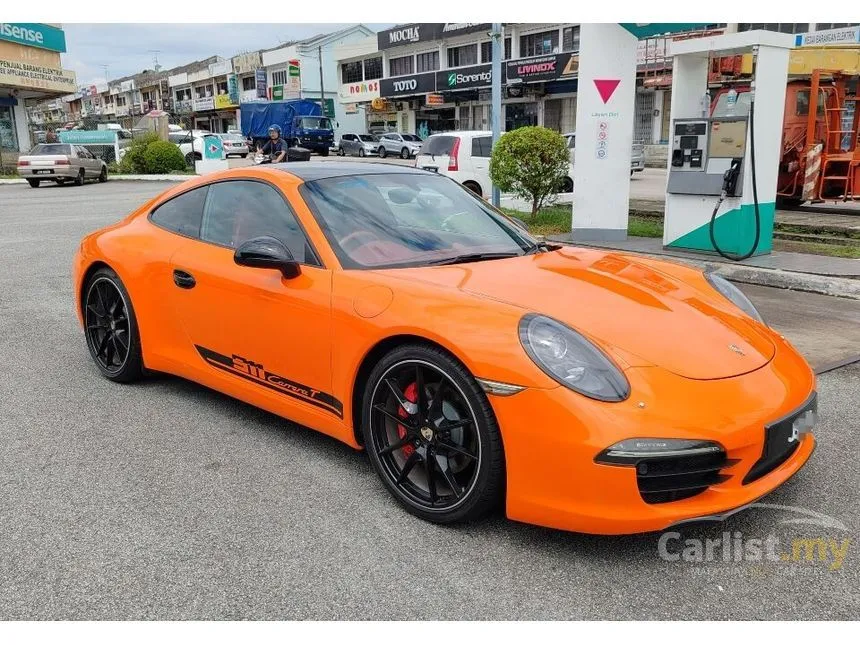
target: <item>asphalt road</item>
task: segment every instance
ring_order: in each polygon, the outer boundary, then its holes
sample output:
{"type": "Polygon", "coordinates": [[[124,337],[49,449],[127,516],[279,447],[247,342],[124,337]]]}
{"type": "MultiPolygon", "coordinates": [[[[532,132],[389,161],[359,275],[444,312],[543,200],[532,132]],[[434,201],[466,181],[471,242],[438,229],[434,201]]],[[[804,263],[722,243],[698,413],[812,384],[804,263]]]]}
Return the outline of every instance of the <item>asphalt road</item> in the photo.
{"type": "MultiPolygon", "coordinates": [[[[462,527],[438,527],[406,515],[383,490],[363,455],[318,434],[191,383],[164,376],[133,386],[115,385],[100,377],[92,364],[74,316],[69,272],[72,255],[82,234],[114,221],[163,187],[156,184],[111,183],[33,190],[19,185],[0,187],[0,564],[0,619],[513,619],[517,618],[700,619],[847,619],[860,617],[858,460],[860,365],[821,375],[819,447],[806,468],[763,502],[809,509],[830,518],[827,527],[781,522],[805,516],[773,508],[747,510],[722,523],[679,528],[684,539],[719,538],[725,530],[746,539],[820,537],[848,547],[840,566],[819,562],[713,563],[706,565],[660,559],[657,535],[607,538],[566,533],[517,524],[498,516],[462,527]]],[[[801,302],[804,294],[782,294],[801,302]]]]}

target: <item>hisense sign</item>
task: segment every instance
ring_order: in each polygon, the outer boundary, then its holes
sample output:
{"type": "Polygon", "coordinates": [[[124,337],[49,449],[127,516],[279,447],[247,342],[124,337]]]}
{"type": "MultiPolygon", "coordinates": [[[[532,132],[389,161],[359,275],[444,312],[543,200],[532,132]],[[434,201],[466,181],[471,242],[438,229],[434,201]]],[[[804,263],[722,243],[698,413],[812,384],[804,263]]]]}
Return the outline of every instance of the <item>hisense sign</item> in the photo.
{"type": "Polygon", "coordinates": [[[0,23],[0,39],[18,44],[60,52],[66,52],[66,46],[64,33],[61,29],[39,23],[0,23]]]}

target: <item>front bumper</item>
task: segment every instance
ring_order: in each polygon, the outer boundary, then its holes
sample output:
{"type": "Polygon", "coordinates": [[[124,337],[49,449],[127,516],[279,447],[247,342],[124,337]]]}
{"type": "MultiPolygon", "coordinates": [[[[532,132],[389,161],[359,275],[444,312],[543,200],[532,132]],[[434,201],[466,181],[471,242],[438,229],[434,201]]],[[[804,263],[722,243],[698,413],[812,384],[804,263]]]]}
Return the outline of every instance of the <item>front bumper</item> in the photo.
{"type": "Polygon", "coordinates": [[[549,390],[529,389],[509,397],[489,397],[500,424],[505,452],[507,479],[506,511],[511,519],[554,528],[594,534],[623,534],[659,531],[683,521],[720,514],[753,502],[780,486],[803,466],[816,446],[812,433],[800,436],[798,446],[788,459],[761,477],[744,485],[743,480],[762,456],[766,426],[800,408],[815,389],[814,375],[805,362],[786,342],[777,339],[778,351],[770,363],[751,373],[732,378],[703,381],[683,378],[657,367],[635,367],[626,369],[632,395],[622,403],[595,402],[560,386],[549,390]],[[725,449],[729,462],[721,471],[724,480],[689,498],[662,503],[646,503],[640,493],[636,468],[596,463],[594,458],[609,445],[635,437],[681,438],[716,441],[725,449]]]}
{"type": "Polygon", "coordinates": [[[19,176],[26,179],[55,180],[59,178],[68,179],[73,179],[77,177],[79,171],[77,167],[68,166],[44,167],[18,166],[17,171],[19,176]]]}

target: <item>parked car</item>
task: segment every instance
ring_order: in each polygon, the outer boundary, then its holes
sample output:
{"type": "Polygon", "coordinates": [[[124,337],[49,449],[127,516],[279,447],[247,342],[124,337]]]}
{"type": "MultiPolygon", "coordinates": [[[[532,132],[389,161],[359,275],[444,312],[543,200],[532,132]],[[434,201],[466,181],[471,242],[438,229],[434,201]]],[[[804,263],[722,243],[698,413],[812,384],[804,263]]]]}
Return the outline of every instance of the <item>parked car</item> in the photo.
{"type": "Polygon", "coordinates": [[[378,153],[381,158],[385,158],[389,154],[399,155],[402,159],[407,159],[416,155],[421,148],[422,140],[416,135],[412,134],[390,133],[380,135],[379,140],[378,153]]]}
{"type": "Polygon", "coordinates": [[[202,130],[182,131],[174,131],[168,133],[168,140],[177,145],[185,158],[187,165],[192,166],[195,160],[202,160],[203,157],[204,143],[203,137],[212,133],[202,130]]]}
{"type": "Polygon", "coordinates": [[[245,138],[240,134],[233,134],[229,133],[221,134],[217,136],[221,139],[225,157],[238,156],[242,158],[248,157],[249,149],[248,144],[245,138]]]}
{"type": "MultiPolygon", "coordinates": [[[[644,170],[645,166],[644,144],[640,142],[634,142],[632,147],[631,164],[631,177],[634,172],[640,172],[644,170]]],[[[567,140],[571,164],[575,159],[575,146],[576,132],[571,132],[563,135],[567,140]]]]}
{"type": "MultiPolygon", "coordinates": [[[[450,177],[480,196],[485,197],[491,195],[492,185],[489,174],[489,164],[492,148],[492,133],[488,131],[457,131],[432,135],[426,139],[416,157],[416,167],[437,172],[450,177]]],[[[572,162],[560,188],[560,192],[571,192],[573,188],[573,165],[572,162]]]]}
{"type": "Polygon", "coordinates": [[[347,133],[342,135],[338,150],[338,154],[342,155],[356,155],[360,157],[377,154],[379,149],[379,141],[374,135],[364,134],[347,133]]]}
{"type": "Polygon", "coordinates": [[[103,160],[95,157],[89,150],[82,146],[62,143],[37,144],[28,154],[19,157],[17,163],[17,174],[26,179],[32,188],[37,188],[42,181],[52,181],[60,185],[71,180],[77,185],[82,185],[86,179],[97,179],[101,182],[107,181],[107,165],[103,160]]]}

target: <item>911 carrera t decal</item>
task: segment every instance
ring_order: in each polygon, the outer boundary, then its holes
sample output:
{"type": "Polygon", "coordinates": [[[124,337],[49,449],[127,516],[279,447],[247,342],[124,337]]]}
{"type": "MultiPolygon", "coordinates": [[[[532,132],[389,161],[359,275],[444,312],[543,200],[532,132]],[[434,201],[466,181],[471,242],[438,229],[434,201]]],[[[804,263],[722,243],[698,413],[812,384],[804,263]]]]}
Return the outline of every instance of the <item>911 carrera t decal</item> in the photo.
{"type": "Polygon", "coordinates": [[[260,364],[249,360],[237,355],[227,356],[195,344],[198,352],[205,361],[214,367],[251,381],[280,393],[300,400],[333,413],[342,419],[343,415],[343,407],[341,402],[328,394],[293,381],[268,371],[260,364]]]}

